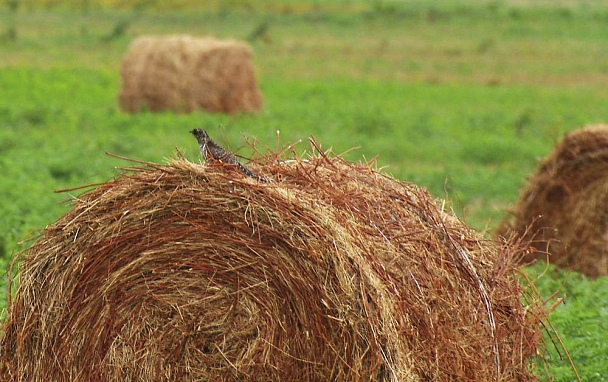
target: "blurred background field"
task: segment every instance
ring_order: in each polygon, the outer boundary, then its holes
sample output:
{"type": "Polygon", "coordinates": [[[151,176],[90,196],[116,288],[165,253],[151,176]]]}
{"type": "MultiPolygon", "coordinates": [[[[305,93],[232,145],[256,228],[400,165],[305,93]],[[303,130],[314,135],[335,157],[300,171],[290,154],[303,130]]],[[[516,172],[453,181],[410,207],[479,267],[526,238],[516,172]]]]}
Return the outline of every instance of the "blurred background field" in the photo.
{"type": "MultiPolygon", "coordinates": [[[[195,127],[207,129],[215,140],[245,156],[253,155],[244,147],[247,140],[256,140],[259,151],[275,150],[279,130],[281,146],[302,140],[296,151],[306,150],[309,136],[353,161],[377,159],[377,165],[400,180],[415,182],[450,203],[457,214],[489,237],[514,203],[526,179],[563,134],[591,123],[608,122],[608,4],[595,1],[420,1],[307,1],[303,0],[259,1],[138,1],[7,1],[0,12],[0,189],[0,251],[5,269],[20,238],[47,225],[68,210],[68,194],[53,191],[106,180],[130,164],[105,153],[159,163],[181,151],[190,160],[199,161],[197,144],[188,131],[195,127]],[[121,61],[130,42],[139,35],[175,33],[231,38],[249,42],[254,50],[254,62],[265,101],[260,114],[230,116],[198,112],[186,115],[159,113],[122,114],[117,107],[121,61]]],[[[532,278],[545,271],[537,285],[545,298],[557,290],[567,303],[556,308],[551,318],[583,378],[588,381],[608,381],[608,283],[605,277],[592,282],[577,274],[539,265],[525,271],[532,278]]],[[[576,378],[566,359],[561,359],[548,336],[547,371],[541,371],[544,380],[569,381],[576,378]]]]}

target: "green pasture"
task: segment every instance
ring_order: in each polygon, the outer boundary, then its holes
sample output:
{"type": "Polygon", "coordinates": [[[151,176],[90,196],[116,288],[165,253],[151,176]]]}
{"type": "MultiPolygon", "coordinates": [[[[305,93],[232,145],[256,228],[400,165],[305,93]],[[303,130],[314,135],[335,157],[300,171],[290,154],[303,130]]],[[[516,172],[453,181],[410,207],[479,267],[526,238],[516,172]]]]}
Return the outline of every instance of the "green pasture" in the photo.
{"type": "MultiPolygon", "coordinates": [[[[191,161],[199,161],[197,143],[188,131],[196,127],[206,128],[215,140],[244,156],[255,155],[246,147],[247,140],[256,141],[259,152],[272,151],[298,141],[296,152],[309,150],[308,137],[353,161],[376,161],[377,166],[398,179],[419,184],[439,198],[445,198],[459,216],[489,237],[511,208],[527,178],[563,134],[591,123],[608,122],[608,4],[591,1],[353,1],[282,0],[270,4],[261,0],[210,2],[206,8],[194,1],[137,2],[138,8],[115,1],[12,1],[0,11],[0,258],[7,269],[12,253],[28,244],[17,244],[69,210],[68,200],[80,191],[57,193],[53,191],[106,181],[133,164],[105,153],[144,161],[163,162],[180,152],[191,161]],[[121,61],[131,39],[142,34],[164,34],[185,33],[248,40],[253,47],[259,83],[265,98],[263,111],[255,115],[144,113],[126,116],[117,109],[121,61]]],[[[566,301],[551,314],[552,323],[584,381],[608,381],[608,279],[588,280],[581,275],[539,265],[525,271],[546,299],[555,292],[566,301]]],[[[546,362],[539,361],[541,380],[572,381],[577,379],[553,330],[548,329],[546,362]]]]}

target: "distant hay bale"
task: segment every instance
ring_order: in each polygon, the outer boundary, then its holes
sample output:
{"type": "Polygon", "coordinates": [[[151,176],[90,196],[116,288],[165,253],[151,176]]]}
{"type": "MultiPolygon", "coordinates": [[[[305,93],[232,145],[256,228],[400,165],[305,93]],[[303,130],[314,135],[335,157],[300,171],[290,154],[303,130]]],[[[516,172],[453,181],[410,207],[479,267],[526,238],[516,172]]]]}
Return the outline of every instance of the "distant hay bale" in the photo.
{"type": "Polygon", "coordinates": [[[514,233],[518,236],[530,241],[537,250],[523,260],[530,261],[539,257],[545,259],[548,253],[550,262],[562,267],[578,271],[592,278],[608,274],[608,125],[598,124],[567,134],[555,148],[540,164],[535,174],[530,177],[528,185],[522,190],[512,217],[506,221],[499,230],[499,234],[506,235],[514,233]]]}
{"type": "Polygon", "coordinates": [[[245,43],[229,40],[223,41],[210,38],[196,38],[186,35],[162,36],[143,36],[136,39],[131,43],[121,68],[122,83],[119,98],[119,105],[122,111],[132,113],[147,109],[152,111],[171,110],[178,112],[191,112],[198,109],[222,113],[255,112],[262,107],[262,96],[258,88],[252,61],[251,48],[245,43]]]}
{"type": "Polygon", "coordinates": [[[541,333],[539,322],[544,313],[540,300],[524,293],[514,272],[514,258],[521,252],[509,242],[488,241],[438,205],[426,191],[414,185],[402,183],[367,167],[323,155],[281,162],[268,159],[266,164],[251,164],[253,170],[273,180],[265,183],[245,176],[228,165],[200,165],[179,158],[165,165],[152,164],[127,170],[117,178],[75,198],[73,209],[47,228],[35,244],[23,253],[19,266],[20,278],[0,339],[1,376],[7,381],[424,381],[526,381],[537,380],[528,365],[538,349],[541,333]]]}

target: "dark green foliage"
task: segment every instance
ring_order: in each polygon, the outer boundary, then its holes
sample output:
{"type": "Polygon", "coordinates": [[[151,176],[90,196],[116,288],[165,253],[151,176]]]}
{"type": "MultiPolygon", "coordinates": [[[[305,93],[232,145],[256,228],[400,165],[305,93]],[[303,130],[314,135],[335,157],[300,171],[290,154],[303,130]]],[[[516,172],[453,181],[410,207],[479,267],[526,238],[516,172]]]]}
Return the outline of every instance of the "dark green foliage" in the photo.
{"type": "MultiPolygon", "coordinates": [[[[576,273],[572,273],[552,267],[546,268],[544,264],[537,264],[526,273],[533,274],[547,272],[535,282],[543,297],[547,297],[559,290],[558,296],[564,299],[563,304],[559,305],[551,315],[552,324],[557,329],[559,337],[566,345],[569,354],[576,364],[579,373],[584,381],[608,381],[608,363],[605,358],[608,353],[608,322],[608,278],[605,277],[592,281],[576,273]]],[[[565,353],[558,341],[553,334],[553,340],[546,335],[547,348],[546,361],[550,367],[549,375],[556,381],[572,381],[575,377],[565,353]]]]}

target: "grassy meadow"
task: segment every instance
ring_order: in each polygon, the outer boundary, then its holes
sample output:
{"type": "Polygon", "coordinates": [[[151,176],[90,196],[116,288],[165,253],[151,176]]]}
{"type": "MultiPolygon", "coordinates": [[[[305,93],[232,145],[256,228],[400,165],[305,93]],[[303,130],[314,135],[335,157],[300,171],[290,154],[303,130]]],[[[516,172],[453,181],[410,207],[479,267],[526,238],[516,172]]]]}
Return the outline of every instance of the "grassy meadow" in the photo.
{"type": "MultiPolygon", "coordinates": [[[[244,145],[254,139],[261,153],[299,141],[296,152],[308,150],[308,136],[352,161],[377,160],[377,166],[398,179],[419,184],[438,197],[445,198],[466,222],[490,236],[515,202],[526,179],[563,134],[589,124],[608,121],[608,6],[591,1],[464,0],[428,2],[421,0],[394,1],[282,0],[269,4],[261,0],[212,2],[175,1],[137,2],[138,7],[125,7],[126,2],[90,1],[75,2],[30,0],[0,10],[0,256],[4,270],[22,238],[51,223],[70,208],[66,200],[80,191],[57,193],[53,191],[109,180],[130,163],[107,154],[160,163],[182,151],[187,159],[199,161],[197,144],[188,131],[195,127],[206,128],[215,140],[245,156],[253,155],[244,145]],[[255,115],[144,113],[129,116],[118,111],[117,99],[120,83],[120,63],[130,41],[141,34],[188,33],[249,41],[253,48],[258,81],[265,98],[264,109],[255,115]]],[[[566,302],[556,308],[550,319],[584,381],[608,381],[608,277],[594,280],[539,264],[525,271],[546,299],[557,292],[566,302]]],[[[576,376],[554,334],[546,337],[547,351],[538,368],[543,380],[574,381],[576,376]]]]}

